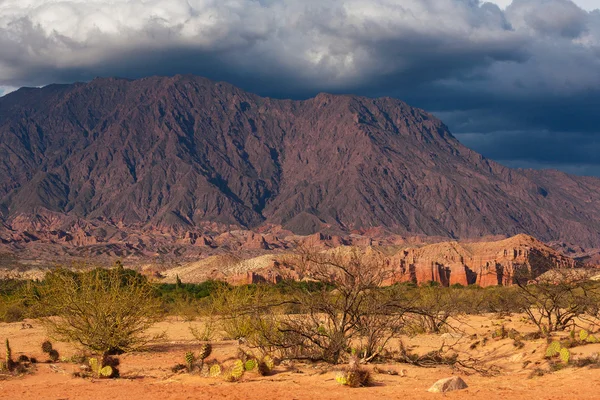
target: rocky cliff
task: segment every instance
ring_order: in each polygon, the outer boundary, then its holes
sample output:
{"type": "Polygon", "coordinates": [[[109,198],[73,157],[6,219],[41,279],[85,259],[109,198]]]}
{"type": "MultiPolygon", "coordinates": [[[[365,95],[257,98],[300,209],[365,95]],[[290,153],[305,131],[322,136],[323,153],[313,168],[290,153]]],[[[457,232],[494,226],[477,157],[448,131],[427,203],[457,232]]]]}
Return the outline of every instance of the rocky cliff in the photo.
{"type": "MultiPolygon", "coordinates": [[[[550,270],[577,267],[578,263],[572,259],[566,257],[532,237],[525,235],[519,235],[503,240],[475,242],[445,242],[416,246],[406,246],[399,250],[392,250],[397,246],[383,249],[388,254],[383,261],[394,272],[393,277],[385,281],[386,285],[402,282],[409,282],[420,284],[432,281],[448,286],[455,284],[468,285],[475,284],[485,287],[499,285],[507,286],[514,284],[515,272],[530,272],[532,277],[536,277],[550,270]]],[[[167,281],[174,281],[176,275],[186,282],[200,282],[210,279],[218,279],[227,281],[233,284],[245,284],[265,282],[276,283],[285,277],[300,280],[308,278],[298,273],[292,261],[293,257],[286,253],[259,256],[244,260],[221,256],[210,258],[166,271],[164,277],[167,281]]],[[[304,243],[314,243],[309,237],[304,243]]]]}

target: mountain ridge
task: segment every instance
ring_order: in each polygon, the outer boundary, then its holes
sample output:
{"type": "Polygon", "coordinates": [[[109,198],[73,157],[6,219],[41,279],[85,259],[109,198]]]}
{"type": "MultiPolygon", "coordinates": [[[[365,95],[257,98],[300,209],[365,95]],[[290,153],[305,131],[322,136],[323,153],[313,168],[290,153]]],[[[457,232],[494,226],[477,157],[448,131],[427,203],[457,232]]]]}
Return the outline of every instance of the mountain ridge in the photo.
{"type": "MultiPolygon", "coordinates": [[[[545,241],[560,241],[594,247],[600,247],[600,179],[573,176],[555,171],[513,170],[490,160],[463,146],[440,120],[397,99],[321,94],[306,100],[281,100],[260,97],[222,82],[187,75],[171,77],[152,77],[133,80],[106,78],[69,85],[53,85],[39,89],[21,89],[0,98],[0,220],[9,230],[42,229],[62,224],[43,222],[47,213],[63,219],[65,232],[74,218],[134,230],[165,232],[202,231],[240,227],[254,230],[266,225],[278,225],[302,235],[322,231],[345,232],[382,226],[400,235],[419,234],[460,238],[527,233],[545,241]]],[[[103,237],[89,233],[101,241],[103,237]]]]}

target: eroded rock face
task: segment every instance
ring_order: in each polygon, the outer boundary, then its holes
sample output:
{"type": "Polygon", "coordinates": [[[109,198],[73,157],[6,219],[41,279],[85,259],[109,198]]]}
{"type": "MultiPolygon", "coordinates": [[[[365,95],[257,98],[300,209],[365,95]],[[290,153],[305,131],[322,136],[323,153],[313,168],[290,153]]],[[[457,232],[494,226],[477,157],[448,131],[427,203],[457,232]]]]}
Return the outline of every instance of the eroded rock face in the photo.
{"type": "MultiPolygon", "coordinates": [[[[476,284],[483,287],[514,284],[515,271],[522,270],[532,273],[533,278],[553,269],[572,269],[578,265],[574,260],[562,255],[532,237],[525,235],[518,235],[512,238],[495,241],[470,243],[462,242],[444,242],[402,249],[384,259],[384,263],[394,271],[394,276],[382,284],[389,285],[400,282],[412,282],[418,284],[435,281],[446,287],[455,284],[467,285],[476,284]]],[[[289,259],[289,254],[269,254],[250,259],[221,263],[221,268],[212,270],[201,261],[197,263],[195,268],[185,267],[168,272],[172,278],[178,274],[184,281],[199,282],[209,279],[221,279],[233,284],[276,283],[285,278],[300,280],[307,278],[294,269],[294,264],[289,259]]],[[[315,240],[314,236],[305,240],[315,240]]]]}
{"type": "MultiPolygon", "coordinates": [[[[229,85],[191,76],[134,79],[97,79],[88,83],[22,89],[0,98],[0,221],[8,228],[10,238],[0,233],[3,243],[15,236],[49,239],[53,230],[73,236],[73,240],[59,239],[84,245],[110,242],[108,238],[139,237],[143,242],[162,242],[151,251],[164,252],[161,235],[180,239],[192,230],[198,236],[185,239],[199,249],[219,244],[201,238],[241,228],[260,232],[264,226],[276,225],[300,235],[329,231],[331,243],[352,232],[361,232],[362,245],[375,245],[367,231],[383,227],[402,236],[422,235],[461,238],[528,233],[544,241],[560,240],[591,248],[600,246],[600,180],[549,171],[527,171],[505,168],[462,146],[438,118],[390,97],[377,99],[323,94],[304,101],[278,100],[258,97],[229,85]],[[98,230],[83,228],[83,234],[71,229],[76,218],[98,230]]],[[[246,244],[259,250],[271,245],[256,236],[246,244]]],[[[458,260],[449,279],[457,275],[458,260]]],[[[441,270],[440,279],[448,274],[441,270]]]]}
{"type": "Polygon", "coordinates": [[[560,254],[532,237],[525,235],[518,235],[502,241],[471,243],[447,242],[403,250],[390,258],[391,265],[395,267],[397,274],[391,282],[408,282],[421,283],[429,281],[439,282],[444,286],[449,286],[455,284],[467,285],[476,284],[484,287],[498,285],[510,285],[514,283],[516,269],[525,269],[537,276],[550,269],[557,268],[572,268],[577,265],[574,260],[560,254]]]}

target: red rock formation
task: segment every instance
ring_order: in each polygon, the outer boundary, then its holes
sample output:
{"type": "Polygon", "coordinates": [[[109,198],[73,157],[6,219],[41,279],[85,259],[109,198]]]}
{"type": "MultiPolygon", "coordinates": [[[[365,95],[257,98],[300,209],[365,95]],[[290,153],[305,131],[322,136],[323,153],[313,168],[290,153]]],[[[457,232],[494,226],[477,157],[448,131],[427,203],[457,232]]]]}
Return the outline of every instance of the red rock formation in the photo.
{"type": "Polygon", "coordinates": [[[438,282],[445,286],[456,284],[466,285],[471,284],[477,284],[483,287],[498,285],[511,285],[517,269],[525,268],[536,276],[552,268],[573,268],[576,264],[575,260],[562,255],[534,238],[526,235],[518,235],[509,239],[493,242],[464,243],[452,242],[439,243],[416,248],[411,248],[401,251],[389,259],[397,272],[395,277],[388,283],[409,281],[419,283],[434,281],[438,282]]]}

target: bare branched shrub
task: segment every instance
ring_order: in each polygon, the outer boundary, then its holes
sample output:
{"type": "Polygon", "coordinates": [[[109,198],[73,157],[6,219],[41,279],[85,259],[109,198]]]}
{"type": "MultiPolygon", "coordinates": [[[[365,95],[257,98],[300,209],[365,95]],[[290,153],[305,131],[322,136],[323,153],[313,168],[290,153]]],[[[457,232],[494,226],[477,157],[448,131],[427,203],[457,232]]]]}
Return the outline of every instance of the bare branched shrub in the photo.
{"type": "Polygon", "coordinates": [[[451,317],[455,317],[463,311],[463,303],[464,298],[460,293],[465,293],[465,289],[445,288],[428,284],[413,291],[411,315],[411,324],[415,333],[439,333],[449,327],[448,322],[451,317]]]}
{"type": "Polygon", "coordinates": [[[401,328],[406,307],[389,289],[382,289],[381,285],[390,277],[391,269],[382,255],[376,252],[365,253],[355,249],[343,248],[335,251],[317,252],[301,249],[296,256],[287,261],[295,273],[316,284],[310,285],[299,285],[291,282],[282,298],[253,297],[254,311],[249,313],[247,308],[241,320],[249,323],[258,334],[255,339],[260,346],[277,349],[287,358],[321,360],[336,364],[355,341],[361,346],[361,356],[371,360],[401,328]],[[283,313],[284,308],[295,313],[283,313]]]}
{"type": "Polygon", "coordinates": [[[30,300],[36,313],[45,316],[40,319],[51,335],[59,340],[70,341],[101,354],[118,353],[135,349],[153,339],[146,334],[149,328],[162,317],[159,299],[154,296],[153,288],[144,277],[130,270],[126,270],[119,266],[110,270],[100,269],[84,272],[73,272],[63,269],[59,269],[47,274],[43,282],[31,288],[30,300]]]}
{"type": "Polygon", "coordinates": [[[518,294],[523,301],[524,311],[529,319],[533,323],[545,334],[575,326],[578,319],[585,318],[586,314],[593,314],[597,312],[600,295],[600,283],[588,280],[586,275],[577,270],[561,269],[555,269],[533,280],[528,271],[521,270],[517,278],[518,294]]]}

